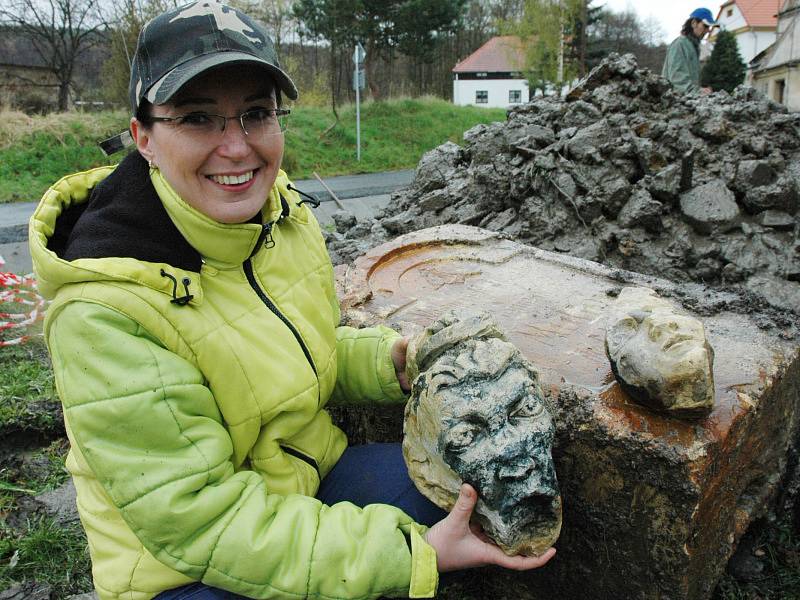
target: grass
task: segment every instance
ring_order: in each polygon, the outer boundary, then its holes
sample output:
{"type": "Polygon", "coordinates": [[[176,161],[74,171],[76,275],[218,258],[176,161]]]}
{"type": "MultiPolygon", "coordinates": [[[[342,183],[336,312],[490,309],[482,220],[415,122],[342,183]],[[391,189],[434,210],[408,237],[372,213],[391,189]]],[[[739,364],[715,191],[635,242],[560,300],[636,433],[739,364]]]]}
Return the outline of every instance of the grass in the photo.
{"type": "Polygon", "coordinates": [[[719,583],[712,600],[800,600],[800,538],[790,523],[791,515],[787,515],[785,520],[763,527],[758,531],[755,551],[760,555],[764,570],[760,578],[755,581],[746,583],[738,582],[729,575],[725,575],[719,583]]]}
{"type": "Polygon", "coordinates": [[[22,534],[6,531],[7,535],[3,535],[3,528],[0,528],[0,590],[6,589],[17,582],[30,581],[50,584],[52,588],[51,598],[65,598],[70,595],[85,592],[92,589],[91,576],[91,567],[85,535],[79,524],[59,525],[49,517],[37,516],[29,521],[22,534]]]}
{"type": "Polygon", "coordinates": [[[338,111],[342,121],[324,137],[319,136],[335,121],[329,110],[315,107],[296,109],[290,118],[286,139],[285,167],[291,176],[298,179],[311,178],[313,171],[325,176],[414,168],[424,153],[447,141],[460,143],[464,132],[476,124],[505,120],[505,111],[501,109],[486,109],[474,107],[459,107],[440,99],[426,98],[422,99],[402,99],[365,103],[361,109],[361,162],[356,160],[357,137],[356,132],[356,113],[354,105],[344,106],[338,111]]]}
{"type": "Polygon", "coordinates": [[[45,116],[30,117],[18,112],[4,111],[0,114],[0,203],[23,201],[37,201],[49,185],[64,175],[73,172],[116,162],[105,157],[95,142],[117,133],[126,127],[127,118],[123,112],[53,114],[45,116]]]}
{"type": "Polygon", "coordinates": [[[4,459],[4,465],[0,470],[0,514],[3,518],[3,523],[10,513],[20,508],[20,499],[26,496],[34,496],[46,491],[56,489],[65,483],[69,476],[65,466],[65,462],[69,446],[67,438],[58,438],[48,445],[31,452],[19,454],[4,459]]]}
{"type": "MultiPolygon", "coordinates": [[[[361,161],[356,161],[356,106],[348,105],[338,108],[341,122],[328,132],[335,119],[330,109],[301,105],[293,107],[286,136],[285,169],[293,179],[310,179],[314,171],[323,176],[376,172],[415,167],[423,153],[447,141],[460,142],[464,131],[479,123],[505,120],[505,110],[455,106],[443,100],[430,98],[365,102],[361,108],[361,161]]],[[[37,201],[50,185],[66,174],[118,162],[122,153],[106,158],[95,144],[99,141],[127,128],[128,116],[124,111],[91,113],[76,112],[30,117],[18,112],[4,111],[0,113],[0,202],[37,201]]]]}
{"type": "MultiPolygon", "coordinates": [[[[52,586],[51,597],[58,599],[91,590],[91,567],[84,533],[78,523],[62,525],[40,512],[32,498],[40,493],[60,487],[69,478],[64,464],[69,445],[63,434],[63,425],[59,405],[54,392],[52,373],[42,338],[35,337],[23,345],[0,348],[0,479],[0,591],[20,582],[35,582],[52,586]],[[8,434],[32,434],[35,439],[54,439],[47,445],[26,450],[8,446],[8,434]]],[[[41,328],[37,325],[32,333],[41,328]]]]}
{"type": "Polygon", "coordinates": [[[54,386],[52,373],[43,340],[39,337],[35,337],[26,344],[0,348],[0,438],[16,433],[36,433],[51,439],[54,435],[63,434],[63,428],[61,412],[54,386]]]}

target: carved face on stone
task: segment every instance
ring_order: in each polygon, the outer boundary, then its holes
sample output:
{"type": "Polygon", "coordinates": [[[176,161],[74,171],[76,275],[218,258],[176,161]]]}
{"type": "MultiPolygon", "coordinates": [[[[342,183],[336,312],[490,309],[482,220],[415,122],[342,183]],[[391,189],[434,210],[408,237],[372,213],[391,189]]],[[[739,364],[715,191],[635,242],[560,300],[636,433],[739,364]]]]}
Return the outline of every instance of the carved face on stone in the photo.
{"type": "Polygon", "coordinates": [[[677,414],[703,414],[713,407],[714,394],[713,373],[713,350],[707,340],[702,322],[692,316],[678,312],[670,303],[656,295],[654,291],[646,288],[626,288],[621,293],[611,314],[606,335],[607,352],[614,372],[623,387],[632,397],[653,408],[677,414]]]}
{"type": "MultiPolygon", "coordinates": [[[[406,410],[404,452],[412,478],[423,493],[445,509],[452,507],[462,481],[472,484],[479,493],[478,519],[492,538],[509,554],[540,554],[554,542],[560,530],[561,504],[551,451],[555,428],[542,396],[536,373],[513,345],[496,337],[469,337],[488,322],[479,317],[466,324],[455,319],[421,343],[410,343],[410,352],[415,352],[422,371],[414,381],[412,395],[406,410]],[[455,327],[468,335],[463,341],[447,329],[455,327]]],[[[500,335],[494,328],[490,335],[500,335]]]]}
{"type": "Polygon", "coordinates": [[[638,347],[651,346],[653,351],[668,356],[673,360],[681,360],[693,349],[683,342],[694,340],[703,335],[704,331],[701,323],[696,319],[670,311],[653,307],[630,311],[619,324],[619,333],[621,340],[627,343],[634,338],[638,339],[638,347]]]}

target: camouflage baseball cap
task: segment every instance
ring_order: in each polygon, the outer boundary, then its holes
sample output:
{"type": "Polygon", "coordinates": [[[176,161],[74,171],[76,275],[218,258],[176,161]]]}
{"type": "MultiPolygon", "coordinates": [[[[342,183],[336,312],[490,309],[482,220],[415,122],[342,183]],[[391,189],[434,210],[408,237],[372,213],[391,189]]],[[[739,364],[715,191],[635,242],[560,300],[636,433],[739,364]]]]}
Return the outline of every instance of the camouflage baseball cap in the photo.
{"type": "Polygon", "coordinates": [[[135,113],[143,97],[154,104],[164,104],[188,81],[209,69],[225,64],[253,64],[261,66],[273,77],[281,91],[292,100],[297,98],[297,89],[290,78],[280,67],[272,41],[262,26],[240,11],[214,0],[200,0],[160,14],[145,25],[140,34],[132,67],[129,91],[131,106],[135,113]]]}

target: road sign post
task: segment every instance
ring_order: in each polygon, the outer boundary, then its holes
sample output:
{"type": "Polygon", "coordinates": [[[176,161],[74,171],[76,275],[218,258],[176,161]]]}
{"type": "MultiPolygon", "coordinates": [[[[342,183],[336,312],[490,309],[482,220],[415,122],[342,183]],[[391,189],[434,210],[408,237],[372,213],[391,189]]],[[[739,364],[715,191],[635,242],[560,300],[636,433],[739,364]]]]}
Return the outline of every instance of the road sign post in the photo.
{"type": "Polygon", "coordinates": [[[357,161],[360,161],[361,154],[360,141],[360,90],[365,88],[365,75],[363,67],[361,66],[365,58],[366,53],[360,42],[357,42],[353,55],[353,59],[355,66],[353,76],[353,86],[356,96],[356,116],[357,150],[357,161]]]}

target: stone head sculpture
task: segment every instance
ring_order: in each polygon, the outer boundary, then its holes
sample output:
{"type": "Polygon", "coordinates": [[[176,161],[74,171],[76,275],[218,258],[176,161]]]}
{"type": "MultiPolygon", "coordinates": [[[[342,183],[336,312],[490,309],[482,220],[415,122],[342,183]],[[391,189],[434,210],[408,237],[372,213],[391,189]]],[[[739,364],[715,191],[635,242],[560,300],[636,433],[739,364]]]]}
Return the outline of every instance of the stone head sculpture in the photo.
{"type": "Polygon", "coordinates": [[[450,312],[410,342],[407,356],[409,375],[414,383],[405,414],[403,452],[412,479],[423,494],[447,511],[453,507],[462,481],[471,484],[479,494],[475,517],[490,537],[508,554],[538,555],[552,545],[559,535],[561,523],[561,503],[551,451],[555,428],[544,401],[536,372],[515,347],[506,341],[488,315],[460,315],[450,312]]]}
{"type": "Polygon", "coordinates": [[[610,313],[606,330],[606,350],[615,376],[623,389],[635,400],[658,411],[677,416],[703,416],[713,408],[714,398],[713,359],[715,354],[707,339],[703,323],[691,316],[680,312],[670,303],[648,288],[630,287],[622,290],[610,313]]]}

